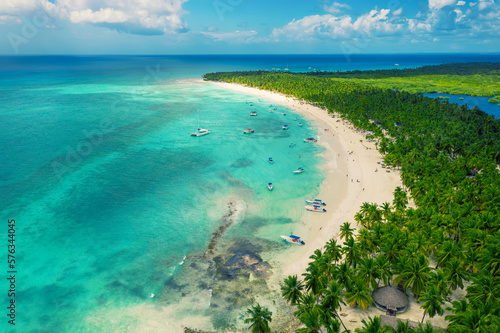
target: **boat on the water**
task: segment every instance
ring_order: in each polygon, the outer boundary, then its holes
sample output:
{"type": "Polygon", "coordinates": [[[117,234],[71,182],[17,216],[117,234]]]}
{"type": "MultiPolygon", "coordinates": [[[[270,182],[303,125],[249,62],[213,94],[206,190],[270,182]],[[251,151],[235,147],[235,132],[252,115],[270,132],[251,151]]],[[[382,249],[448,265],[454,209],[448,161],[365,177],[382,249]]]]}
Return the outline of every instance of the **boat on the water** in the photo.
{"type": "Polygon", "coordinates": [[[209,134],[212,132],[207,129],[202,128],[198,128],[198,130],[197,131],[190,134],[191,136],[195,136],[197,137],[209,134]]]}
{"type": "Polygon", "coordinates": [[[272,183],[268,183],[268,188],[269,190],[273,190],[273,186],[272,183]]]}
{"type": "Polygon", "coordinates": [[[286,115],[286,113],[285,112],[281,112],[282,115],[286,115]]]}
{"type": "Polygon", "coordinates": [[[289,128],[287,124],[284,124],[282,128],[284,130],[288,130],[288,128],[289,128]]]}
{"type": "Polygon", "coordinates": [[[305,200],[305,202],[309,205],[315,205],[326,206],[326,203],[322,202],[322,200],[318,199],[315,199],[311,200],[305,200]]]}
{"type": "Polygon", "coordinates": [[[271,156],[268,160],[269,163],[273,164],[274,162],[274,161],[271,156]]]}
{"type": "Polygon", "coordinates": [[[247,129],[243,131],[245,134],[249,134],[254,133],[254,130],[253,130],[249,128],[250,129],[247,129]]]}
{"type": "Polygon", "coordinates": [[[268,112],[272,113],[274,111],[271,109],[269,109],[268,112]]]}
{"type": "Polygon", "coordinates": [[[303,140],[305,141],[303,142],[317,142],[317,140],[311,137],[303,140]]]}
{"type": "Polygon", "coordinates": [[[302,123],[299,123],[298,126],[301,127],[302,127],[302,123]]]}
{"type": "Polygon", "coordinates": [[[296,144],[292,143],[288,146],[292,148],[296,146],[296,144]]]}
{"type": "Polygon", "coordinates": [[[303,168],[299,167],[298,169],[293,171],[293,172],[297,174],[300,173],[304,172],[305,170],[303,168]]]}
{"type": "Polygon", "coordinates": [[[257,116],[257,112],[253,111],[250,113],[250,116],[257,116]]]}
{"type": "Polygon", "coordinates": [[[206,135],[211,133],[211,131],[207,129],[201,128],[200,125],[199,114],[199,110],[197,110],[198,116],[198,127],[197,131],[190,134],[191,136],[195,136],[197,137],[206,135]]]}
{"type": "Polygon", "coordinates": [[[326,209],[323,208],[319,205],[308,205],[304,207],[306,208],[306,209],[310,211],[317,212],[322,212],[320,213],[326,212],[326,209]]]}
{"type": "Polygon", "coordinates": [[[301,240],[300,241],[300,237],[293,235],[287,236],[281,235],[279,236],[287,242],[299,245],[305,245],[305,242],[301,240]]]}
{"type": "Polygon", "coordinates": [[[297,121],[298,119],[299,118],[295,118],[294,121],[297,121]]]}
{"type": "Polygon", "coordinates": [[[276,108],[278,107],[274,107],[274,110],[278,109],[276,108]]]}

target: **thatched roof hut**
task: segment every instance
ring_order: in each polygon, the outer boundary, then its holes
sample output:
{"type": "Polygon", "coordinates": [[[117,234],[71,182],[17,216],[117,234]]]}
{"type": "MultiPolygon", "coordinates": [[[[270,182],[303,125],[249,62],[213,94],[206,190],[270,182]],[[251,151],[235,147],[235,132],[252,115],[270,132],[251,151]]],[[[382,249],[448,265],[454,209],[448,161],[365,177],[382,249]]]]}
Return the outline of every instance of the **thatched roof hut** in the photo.
{"type": "Polygon", "coordinates": [[[395,312],[402,312],[406,310],[409,303],[407,295],[403,292],[391,286],[384,287],[378,288],[372,293],[373,300],[375,305],[379,308],[385,311],[389,309],[395,309],[395,312]]]}

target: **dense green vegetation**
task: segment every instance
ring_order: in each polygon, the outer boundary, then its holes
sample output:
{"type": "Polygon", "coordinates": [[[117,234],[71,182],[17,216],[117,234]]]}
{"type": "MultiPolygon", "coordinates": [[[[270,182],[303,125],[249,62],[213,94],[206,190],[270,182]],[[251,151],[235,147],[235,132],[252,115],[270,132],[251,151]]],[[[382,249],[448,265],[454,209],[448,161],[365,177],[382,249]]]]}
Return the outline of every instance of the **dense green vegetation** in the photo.
{"type": "Polygon", "coordinates": [[[500,100],[496,98],[492,98],[487,101],[490,103],[499,103],[500,101],[500,100]]]}
{"type": "Polygon", "coordinates": [[[500,63],[464,63],[462,64],[448,64],[415,68],[386,70],[358,71],[327,73],[323,72],[319,73],[307,73],[315,76],[350,79],[381,88],[402,90],[413,93],[431,93],[431,92],[467,95],[476,96],[493,96],[499,93],[500,87],[500,63]]]}
{"type": "MultiPolygon", "coordinates": [[[[500,121],[477,109],[468,110],[465,106],[459,106],[394,89],[383,89],[368,85],[357,80],[322,75],[258,72],[206,73],[206,79],[239,83],[292,95],[336,113],[357,127],[372,132],[368,139],[374,139],[387,164],[400,168],[404,189],[397,187],[392,203],[377,204],[365,203],[353,218],[360,229],[356,235],[352,223],[346,222],[340,230],[341,244],[332,239],[321,249],[316,250],[302,280],[296,276],[286,277],[282,289],[284,298],[296,308],[295,315],[306,327],[305,332],[318,332],[321,326],[328,332],[338,332],[342,326],[338,312],[342,304],[367,308],[372,303],[371,292],[379,286],[399,283],[419,300],[427,316],[443,315],[443,309],[448,309],[453,314],[447,316],[449,332],[500,332],[500,178],[498,164],[500,160],[500,121]],[[465,289],[466,295],[464,299],[450,303],[448,297],[455,289],[465,289]],[[408,191],[417,208],[408,208],[408,191]]],[[[365,322],[365,327],[360,332],[378,332],[386,329],[376,328],[381,323],[375,318],[365,322]]],[[[423,326],[422,331],[431,332],[432,328],[423,326]]]]}

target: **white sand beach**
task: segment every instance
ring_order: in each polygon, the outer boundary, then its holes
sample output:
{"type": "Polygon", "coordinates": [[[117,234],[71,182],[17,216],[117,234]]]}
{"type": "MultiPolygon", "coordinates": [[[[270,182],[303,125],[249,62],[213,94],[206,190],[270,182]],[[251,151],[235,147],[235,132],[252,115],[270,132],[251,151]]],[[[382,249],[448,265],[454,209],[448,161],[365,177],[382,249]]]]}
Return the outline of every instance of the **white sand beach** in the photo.
{"type": "MultiPolygon", "coordinates": [[[[282,264],[282,273],[273,275],[269,284],[273,291],[280,295],[280,284],[286,276],[295,274],[300,277],[307,267],[314,250],[320,248],[329,240],[333,238],[342,244],[338,237],[340,226],[345,222],[350,222],[352,227],[357,228],[354,216],[364,202],[380,204],[387,202],[392,203],[393,193],[396,187],[402,185],[398,170],[382,168],[380,164],[384,159],[376,149],[374,142],[368,142],[361,130],[356,129],[348,122],[318,107],[282,94],[240,85],[220,82],[209,82],[220,87],[271,101],[290,108],[311,120],[318,129],[318,143],[326,148],[324,155],[326,160],[327,176],[320,188],[319,198],[327,203],[327,213],[304,212],[301,222],[304,228],[301,235],[305,235],[305,246],[295,248],[280,257],[269,258],[272,267],[282,264]]],[[[361,319],[386,314],[372,305],[367,311],[345,305],[340,312],[347,328],[351,330],[362,326],[361,319]]],[[[409,319],[420,322],[424,312],[411,296],[408,311],[397,315],[397,319],[409,319]]],[[[434,326],[447,327],[443,317],[436,316],[430,320],[434,326]]],[[[279,316],[280,310],[268,303],[269,309],[279,316]]],[[[293,330],[298,327],[288,327],[293,330]]]]}

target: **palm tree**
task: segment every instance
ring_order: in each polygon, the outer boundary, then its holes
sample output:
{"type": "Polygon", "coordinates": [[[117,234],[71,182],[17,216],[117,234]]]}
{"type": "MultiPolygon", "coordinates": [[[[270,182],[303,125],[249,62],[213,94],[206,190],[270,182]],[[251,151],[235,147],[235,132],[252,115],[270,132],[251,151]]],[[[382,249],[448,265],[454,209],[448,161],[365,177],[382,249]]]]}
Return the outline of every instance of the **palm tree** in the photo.
{"type": "Polygon", "coordinates": [[[389,217],[389,216],[391,213],[391,208],[390,203],[386,202],[384,202],[381,206],[383,218],[387,221],[389,217]]]}
{"type": "Polygon", "coordinates": [[[493,332],[497,332],[500,327],[500,321],[498,317],[498,305],[494,311],[493,308],[484,304],[478,304],[474,306],[468,306],[466,311],[450,316],[444,317],[451,321],[446,330],[452,333],[473,332],[486,333],[493,332]]]}
{"type": "Polygon", "coordinates": [[[380,333],[389,332],[392,330],[386,326],[382,326],[381,322],[381,318],[379,316],[373,317],[375,318],[368,317],[368,323],[365,319],[361,319],[364,326],[361,328],[356,328],[355,331],[357,333],[380,333]]]}
{"type": "Polygon", "coordinates": [[[332,238],[325,246],[325,250],[324,255],[327,255],[330,261],[334,261],[336,265],[336,263],[342,258],[342,249],[341,245],[337,244],[335,239],[332,238]]]}
{"type": "Polygon", "coordinates": [[[307,327],[301,328],[297,331],[300,333],[317,333],[321,332],[321,313],[315,309],[312,310],[301,314],[299,320],[307,327]]]}
{"type": "Polygon", "coordinates": [[[430,321],[427,321],[425,327],[422,323],[420,324],[415,332],[418,333],[440,333],[443,331],[440,329],[434,329],[430,321]]]}
{"type": "Polygon", "coordinates": [[[463,280],[467,280],[466,272],[463,266],[463,263],[456,258],[454,256],[451,260],[447,261],[443,270],[446,275],[446,278],[449,282],[449,286],[452,290],[456,290],[459,286],[462,290],[464,287],[463,280]]]}
{"type": "Polygon", "coordinates": [[[252,333],[270,333],[269,322],[273,321],[272,320],[272,313],[266,307],[262,307],[258,304],[250,309],[247,309],[247,313],[249,313],[251,317],[244,320],[245,323],[252,323],[249,327],[252,333]]]}
{"type": "Polygon", "coordinates": [[[352,289],[345,292],[346,300],[350,305],[352,307],[359,305],[365,310],[368,309],[369,305],[373,303],[373,298],[368,294],[370,291],[369,287],[365,283],[365,282],[358,278],[356,278],[353,285],[352,289]]]}
{"type": "Polygon", "coordinates": [[[307,291],[311,291],[315,295],[319,295],[323,289],[324,285],[324,279],[322,276],[322,272],[319,268],[317,262],[311,262],[306,269],[307,273],[301,274],[304,276],[305,286],[307,291]]]}
{"type": "Polygon", "coordinates": [[[327,289],[325,290],[324,297],[321,302],[321,306],[327,311],[333,311],[342,324],[345,330],[347,330],[342,320],[338,314],[336,309],[341,309],[340,303],[345,304],[342,299],[342,290],[340,285],[336,281],[332,280],[327,286],[327,289]]]}
{"type": "Polygon", "coordinates": [[[347,240],[347,239],[352,237],[353,236],[353,232],[357,229],[352,229],[350,224],[349,222],[345,222],[340,228],[339,238],[347,240]]]}
{"type": "Polygon", "coordinates": [[[297,278],[297,274],[292,276],[288,276],[284,281],[285,285],[281,286],[282,294],[283,298],[292,305],[296,305],[301,295],[304,288],[303,282],[297,278]]]}
{"type": "Polygon", "coordinates": [[[392,278],[393,274],[391,270],[390,263],[387,258],[385,254],[379,254],[376,258],[376,263],[378,270],[379,276],[379,280],[383,281],[385,286],[389,285],[389,283],[392,278]]]}
{"type": "Polygon", "coordinates": [[[395,331],[397,333],[412,333],[415,331],[409,326],[409,322],[408,320],[404,321],[397,319],[397,327],[395,331]]]}
{"type": "Polygon", "coordinates": [[[335,266],[335,272],[336,280],[339,284],[339,285],[343,286],[348,290],[352,289],[352,284],[354,273],[352,269],[349,264],[345,261],[340,264],[341,265],[335,266]]]}
{"type": "Polygon", "coordinates": [[[375,245],[374,244],[373,239],[373,235],[368,229],[362,228],[364,229],[361,229],[356,237],[356,239],[359,243],[361,247],[361,252],[373,253],[375,245]]]}
{"type": "Polygon", "coordinates": [[[303,313],[307,312],[310,312],[313,308],[317,307],[317,300],[316,296],[311,293],[305,293],[300,296],[297,309],[294,313],[294,314],[298,319],[303,313]]]}
{"type": "Polygon", "coordinates": [[[435,286],[442,296],[445,297],[449,294],[451,293],[451,291],[448,287],[447,279],[442,269],[438,269],[431,273],[431,278],[429,282],[430,285],[435,286]]]}
{"type": "Polygon", "coordinates": [[[346,246],[342,248],[345,255],[345,260],[354,268],[356,268],[356,266],[361,254],[360,255],[359,243],[355,242],[354,238],[350,237],[343,244],[346,246]]]}
{"type": "Polygon", "coordinates": [[[500,285],[498,276],[492,276],[491,272],[487,270],[481,270],[479,277],[472,277],[473,284],[466,288],[467,293],[466,297],[471,303],[478,304],[484,304],[490,306],[494,304],[497,304],[500,293],[500,285]]]}
{"type": "Polygon", "coordinates": [[[430,286],[427,291],[423,293],[423,295],[417,300],[424,303],[421,306],[421,308],[424,309],[424,314],[421,322],[423,325],[424,319],[426,314],[429,314],[429,318],[433,318],[435,314],[443,315],[444,311],[442,307],[444,304],[440,291],[434,286],[430,286]]]}
{"type": "Polygon", "coordinates": [[[411,285],[412,289],[414,295],[419,296],[426,286],[431,277],[431,270],[428,266],[429,263],[427,258],[423,255],[419,255],[418,259],[413,262],[409,262],[402,270],[400,274],[398,275],[394,281],[395,285],[401,281],[404,281],[403,287],[406,289],[411,285]]]}
{"type": "Polygon", "coordinates": [[[372,258],[361,258],[358,269],[358,276],[368,285],[372,284],[371,286],[374,291],[378,286],[377,280],[380,276],[378,267],[375,260],[372,258]]]}

